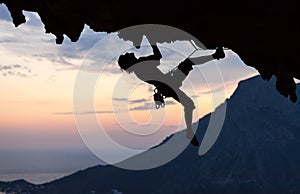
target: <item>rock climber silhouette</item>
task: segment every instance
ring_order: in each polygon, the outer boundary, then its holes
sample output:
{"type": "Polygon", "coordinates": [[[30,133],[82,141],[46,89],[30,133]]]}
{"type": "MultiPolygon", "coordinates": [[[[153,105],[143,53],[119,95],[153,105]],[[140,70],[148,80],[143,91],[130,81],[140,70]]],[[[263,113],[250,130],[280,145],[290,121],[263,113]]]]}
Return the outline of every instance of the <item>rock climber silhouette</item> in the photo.
{"type": "Polygon", "coordinates": [[[164,106],[164,98],[171,97],[180,103],[181,103],[184,108],[185,121],[187,129],[186,133],[186,137],[190,140],[192,145],[199,146],[199,143],[192,129],[192,116],[193,110],[195,106],[191,98],[186,95],[183,91],[179,89],[182,85],[183,80],[184,80],[192,69],[194,65],[200,65],[205,63],[214,59],[220,59],[226,57],[222,47],[217,47],[215,53],[211,55],[197,57],[191,58],[187,57],[184,61],[180,62],[178,66],[170,72],[165,74],[158,69],[162,56],[156,44],[151,46],[153,50],[153,54],[145,57],[136,58],[134,53],[126,53],[120,56],[119,55],[118,63],[121,69],[126,71],[128,73],[133,73],[141,80],[156,87],[154,91],[154,99],[156,103],[156,107],[159,108],[159,106],[164,106]]]}

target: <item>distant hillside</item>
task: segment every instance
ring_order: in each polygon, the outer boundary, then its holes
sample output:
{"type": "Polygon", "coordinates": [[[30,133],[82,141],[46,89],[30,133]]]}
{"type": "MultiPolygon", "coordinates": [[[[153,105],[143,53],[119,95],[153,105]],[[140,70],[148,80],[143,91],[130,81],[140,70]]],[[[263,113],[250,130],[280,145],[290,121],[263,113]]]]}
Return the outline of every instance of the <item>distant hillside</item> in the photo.
{"type": "MultiPolygon", "coordinates": [[[[227,102],[227,112],[223,128],[219,137],[215,144],[209,152],[203,156],[198,156],[196,148],[190,145],[173,161],[163,166],[150,170],[136,171],[120,169],[113,166],[96,166],[44,185],[44,189],[40,189],[34,193],[50,193],[54,194],[71,193],[75,194],[96,193],[111,193],[115,189],[126,194],[156,193],[161,194],[180,194],[184,193],[193,194],[228,193],[232,194],[259,193],[264,194],[300,193],[300,118],[300,103],[293,104],[277,93],[274,89],[275,80],[266,83],[258,76],[241,82],[233,96],[227,102]]],[[[210,114],[199,121],[198,137],[201,138],[208,123],[210,114]]]]}
{"type": "Polygon", "coordinates": [[[0,181],[0,192],[10,193],[14,193],[13,192],[18,194],[20,193],[24,193],[33,191],[35,189],[40,189],[40,187],[26,181],[22,179],[23,180],[19,180],[8,182],[4,182],[0,181]]]}

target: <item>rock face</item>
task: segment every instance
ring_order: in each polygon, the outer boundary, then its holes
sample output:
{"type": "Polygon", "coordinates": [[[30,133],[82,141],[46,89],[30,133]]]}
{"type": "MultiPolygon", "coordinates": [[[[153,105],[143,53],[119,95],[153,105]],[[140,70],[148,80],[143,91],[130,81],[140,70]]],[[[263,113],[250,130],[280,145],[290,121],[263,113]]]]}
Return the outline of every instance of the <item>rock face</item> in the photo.
{"type": "MultiPolygon", "coordinates": [[[[259,0],[243,1],[238,0],[224,1],[220,0],[210,1],[200,1],[192,0],[177,2],[179,1],[162,1],[154,0],[145,4],[137,0],[116,2],[112,1],[84,0],[80,3],[69,0],[32,0],[28,1],[10,0],[0,0],[0,3],[5,3],[8,7],[13,19],[14,24],[17,26],[25,22],[25,18],[21,10],[37,12],[40,16],[42,21],[45,25],[45,29],[47,33],[53,33],[57,38],[57,43],[62,43],[63,39],[63,34],[67,35],[72,41],[77,41],[85,24],[89,25],[94,31],[114,32],[133,25],[151,23],[168,25],[176,27],[185,31],[191,34],[201,41],[208,48],[214,49],[217,46],[225,46],[236,52],[246,64],[255,67],[260,73],[263,79],[269,80],[273,74],[277,76],[277,89],[283,95],[290,98],[294,103],[297,99],[295,93],[295,83],[292,77],[300,79],[300,72],[298,56],[300,41],[300,21],[299,23],[300,13],[297,0],[289,0],[285,1],[275,0],[269,0],[263,1],[259,0]]],[[[142,35],[147,35],[147,31],[136,34],[135,40],[142,40],[142,35]]],[[[168,42],[174,40],[166,37],[164,40],[152,40],[153,43],[158,42],[168,42]]],[[[121,37],[129,40],[133,37],[121,37]]]]}
{"type": "MultiPolygon", "coordinates": [[[[263,82],[258,76],[240,83],[236,92],[227,102],[227,112],[223,129],[217,141],[211,150],[203,156],[198,156],[197,149],[190,145],[176,159],[165,165],[151,170],[137,171],[124,170],[111,166],[97,166],[74,174],[56,181],[43,185],[44,190],[37,190],[37,193],[89,193],[93,190],[97,193],[110,193],[115,189],[124,193],[196,193],[229,193],[233,194],[248,193],[272,194],[281,193],[300,193],[300,157],[299,153],[300,141],[300,126],[299,117],[300,103],[294,104],[286,100],[272,89],[271,83],[263,82]]],[[[208,123],[210,114],[199,121],[198,137],[203,136],[204,130],[208,123]]],[[[271,82],[276,81],[272,78],[271,82]]]]}
{"type": "Polygon", "coordinates": [[[23,180],[19,180],[8,182],[1,182],[0,180],[0,194],[1,192],[10,193],[29,193],[35,189],[37,189],[37,187],[33,184],[26,181],[22,179],[23,180]]]}

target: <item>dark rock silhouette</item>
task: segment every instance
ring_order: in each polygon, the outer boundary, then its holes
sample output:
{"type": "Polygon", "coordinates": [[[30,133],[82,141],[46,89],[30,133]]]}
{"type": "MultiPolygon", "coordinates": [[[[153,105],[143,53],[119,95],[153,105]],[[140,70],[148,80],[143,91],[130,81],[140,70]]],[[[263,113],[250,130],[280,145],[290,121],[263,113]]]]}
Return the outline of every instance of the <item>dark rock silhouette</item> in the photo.
{"type": "Polygon", "coordinates": [[[196,136],[195,136],[192,128],[193,112],[195,106],[192,99],[183,91],[179,88],[182,86],[182,82],[185,80],[189,73],[189,72],[193,70],[193,66],[202,65],[206,63],[215,59],[219,60],[225,57],[225,54],[222,47],[218,47],[214,54],[205,56],[195,57],[188,57],[179,63],[178,66],[171,70],[165,74],[157,67],[161,65],[160,59],[163,57],[159,49],[156,45],[151,45],[153,53],[152,55],[136,58],[134,53],[126,53],[118,57],[118,64],[122,70],[126,71],[127,73],[131,73],[135,74],[137,78],[151,85],[155,86],[154,93],[155,91],[154,98],[156,108],[164,107],[165,105],[164,98],[172,98],[181,104],[184,108],[184,116],[186,124],[187,132],[186,137],[190,140],[192,145],[199,146],[199,143],[196,136]]]}
{"type": "MultiPolygon", "coordinates": [[[[300,160],[299,149],[300,145],[299,118],[300,103],[293,104],[287,101],[273,89],[274,79],[270,83],[262,81],[260,77],[255,77],[240,83],[238,89],[227,102],[227,112],[223,129],[217,141],[210,151],[203,156],[199,157],[195,148],[190,144],[176,159],[165,165],[154,169],[141,171],[125,170],[111,166],[96,166],[55,181],[42,185],[44,189],[39,189],[32,193],[44,194],[77,193],[89,193],[93,190],[97,193],[110,193],[115,189],[124,193],[172,193],[176,194],[187,193],[195,194],[202,193],[213,193],[218,194],[229,193],[233,194],[248,193],[273,194],[290,193],[295,194],[300,193],[300,160]]],[[[210,114],[199,121],[198,138],[203,137],[204,131],[209,121],[210,114]]]]}
{"type": "Polygon", "coordinates": [[[4,182],[0,181],[0,192],[3,191],[5,191],[7,193],[24,193],[28,192],[28,193],[34,190],[34,189],[38,189],[35,185],[26,181],[22,179],[23,180],[17,180],[9,182],[4,182]]]}
{"type": "MultiPolygon", "coordinates": [[[[290,0],[286,1],[272,0],[262,1],[258,0],[246,1],[233,0],[231,1],[198,1],[194,0],[181,2],[171,1],[152,1],[146,5],[137,0],[127,1],[105,1],[87,0],[81,3],[68,0],[55,1],[45,0],[17,1],[19,0],[0,0],[0,3],[5,3],[8,7],[13,19],[15,27],[25,22],[25,18],[21,10],[37,12],[40,16],[42,21],[45,25],[45,29],[47,33],[53,33],[57,38],[57,43],[62,43],[64,34],[68,36],[72,41],[77,41],[85,24],[89,25],[94,31],[114,32],[126,27],[139,24],[155,23],[173,26],[186,31],[200,40],[207,48],[214,49],[218,46],[225,46],[236,52],[247,65],[255,67],[260,73],[262,78],[268,80],[274,75],[278,78],[276,86],[279,92],[285,96],[289,96],[294,103],[297,99],[295,93],[295,84],[292,77],[300,79],[298,53],[300,42],[300,28],[299,24],[300,12],[297,0],[290,0]]],[[[150,32],[142,31],[130,37],[120,34],[120,37],[126,40],[132,40],[137,46],[141,41],[143,35],[147,35],[150,32]]],[[[168,35],[152,41],[152,43],[159,42],[167,42],[174,41],[174,37],[168,35]]]]}

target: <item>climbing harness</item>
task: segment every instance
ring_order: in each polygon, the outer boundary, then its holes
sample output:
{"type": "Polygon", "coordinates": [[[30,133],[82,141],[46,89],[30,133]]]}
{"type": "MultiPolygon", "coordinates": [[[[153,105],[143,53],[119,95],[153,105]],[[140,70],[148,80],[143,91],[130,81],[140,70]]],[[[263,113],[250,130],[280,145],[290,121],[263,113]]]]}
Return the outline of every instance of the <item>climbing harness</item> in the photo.
{"type": "Polygon", "coordinates": [[[160,107],[164,108],[165,106],[164,97],[160,91],[157,89],[159,88],[155,88],[154,91],[154,95],[153,95],[155,103],[156,110],[157,109],[161,108],[160,107]]]}
{"type": "MultiPolygon", "coordinates": [[[[157,87],[154,90],[154,95],[153,95],[155,103],[156,110],[157,109],[161,108],[160,107],[164,108],[165,106],[164,98],[165,98],[162,94],[157,87]]],[[[191,40],[189,41],[191,44],[195,49],[191,54],[186,57],[187,59],[197,52],[197,51],[202,50],[204,49],[201,48],[196,46],[195,42],[191,40]]],[[[177,66],[173,68],[165,75],[168,75],[173,76],[173,72],[174,73],[177,68],[178,70],[178,66],[177,66]]],[[[223,50],[230,50],[226,48],[224,49],[223,47],[223,50]]]]}
{"type": "MultiPolygon", "coordinates": [[[[159,109],[160,107],[164,108],[165,106],[164,96],[162,94],[157,87],[154,90],[154,96],[153,94],[156,109],[159,109]]],[[[193,55],[196,51],[201,50],[201,48],[197,48],[197,46],[191,41],[190,41],[193,46],[196,49],[186,58],[188,58],[193,55]]],[[[167,73],[168,74],[172,76],[173,76],[173,72],[179,67],[176,66],[167,73]]]]}

